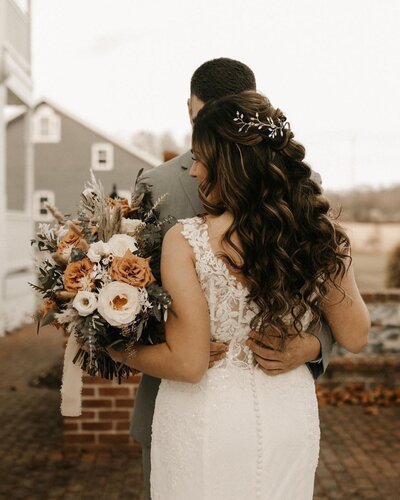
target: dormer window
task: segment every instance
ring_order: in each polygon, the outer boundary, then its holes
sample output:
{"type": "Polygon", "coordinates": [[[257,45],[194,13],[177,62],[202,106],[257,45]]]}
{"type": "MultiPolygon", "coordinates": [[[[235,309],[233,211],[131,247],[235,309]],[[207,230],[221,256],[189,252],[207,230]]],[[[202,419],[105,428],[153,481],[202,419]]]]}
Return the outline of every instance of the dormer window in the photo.
{"type": "Polygon", "coordinates": [[[114,165],[114,152],[113,145],[109,143],[92,143],[91,158],[91,166],[93,170],[102,171],[108,171],[113,169],[114,165]]]}
{"type": "Polygon", "coordinates": [[[48,137],[50,134],[50,122],[49,117],[45,116],[43,116],[42,118],[41,116],[39,123],[40,129],[40,133],[41,137],[48,137]]]}
{"type": "Polygon", "coordinates": [[[41,105],[36,110],[33,117],[33,142],[38,143],[55,143],[60,142],[61,136],[61,119],[49,105],[41,105]]]}

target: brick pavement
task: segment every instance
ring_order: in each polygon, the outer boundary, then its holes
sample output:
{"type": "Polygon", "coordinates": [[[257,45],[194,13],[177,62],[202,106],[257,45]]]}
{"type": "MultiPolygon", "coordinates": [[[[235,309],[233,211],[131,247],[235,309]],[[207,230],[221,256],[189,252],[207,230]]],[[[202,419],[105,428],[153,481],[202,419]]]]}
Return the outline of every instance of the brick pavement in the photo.
{"type": "MultiPolygon", "coordinates": [[[[43,329],[37,338],[31,325],[0,340],[0,500],[51,500],[55,499],[76,500],[96,499],[119,500],[123,499],[140,500],[142,492],[141,465],[140,457],[126,452],[94,453],[83,450],[79,453],[63,450],[62,420],[59,411],[59,390],[42,387],[31,387],[28,382],[62,361],[63,340],[59,332],[49,328],[43,329]]],[[[320,460],[317,472],[314,500],[344,499],[349,500],[373,499],[378,500],[393,500],[399,498],[400,452],[399,407],[392,405],[380,408],[377,415],[368,414],[362,406],[343,405],[338,407],[324,406],[320,410],[322,436],[320,460]]]]}

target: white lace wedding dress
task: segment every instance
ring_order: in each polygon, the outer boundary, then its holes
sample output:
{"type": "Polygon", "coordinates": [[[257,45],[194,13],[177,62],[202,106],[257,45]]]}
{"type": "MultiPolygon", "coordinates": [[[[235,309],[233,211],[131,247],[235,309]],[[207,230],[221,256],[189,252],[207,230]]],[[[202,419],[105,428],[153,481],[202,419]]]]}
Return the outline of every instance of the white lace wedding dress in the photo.
{"type": "Polygon", "coordinates": [[[246,303],[246,288],[230,274],[224,262],[215,256],[209,244],[208,228],[201,218],[183,219],[183,234],[194,250],[198,277],[207,299],[210,313],[212,339],[229,343],[227,357],[208,370],[200,382],[196,384],[162,380],[157,397],[152,430],[151,465],[151,484],[152,500],[312,500],[315,475],[318,460],[320,431],[314,380],[306,364],[286,374],[270,376],[261,371],[254,361],[250,349],[243,345],[249,332],[249,326],[253,313],[246,303]]]}

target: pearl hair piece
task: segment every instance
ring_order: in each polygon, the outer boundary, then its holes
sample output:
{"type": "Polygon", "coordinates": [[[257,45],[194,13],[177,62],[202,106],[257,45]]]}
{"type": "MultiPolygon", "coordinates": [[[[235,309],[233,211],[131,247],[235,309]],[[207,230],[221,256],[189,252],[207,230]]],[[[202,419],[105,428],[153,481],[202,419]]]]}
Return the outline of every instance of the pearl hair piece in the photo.
{"type": "Polygon", "coordinates": [[[267,117],[267,123],[259,121],[259,112],[256,113],[255,117],[250,117],[250,121],[246,122],[244,119],[244,114],[236,110],[236,117],[232,119],[240,126],[238,131],[240,132],[244,130],[246,132],[251,128],[256,128],[261,131],[264,129],[268,132],[268,137],[272,139],[276,138],[278,134],[283,138],[283,131],[290,128],[290,125],[285,116],[277,117],[275,122],[271,117],[267,117]]]}

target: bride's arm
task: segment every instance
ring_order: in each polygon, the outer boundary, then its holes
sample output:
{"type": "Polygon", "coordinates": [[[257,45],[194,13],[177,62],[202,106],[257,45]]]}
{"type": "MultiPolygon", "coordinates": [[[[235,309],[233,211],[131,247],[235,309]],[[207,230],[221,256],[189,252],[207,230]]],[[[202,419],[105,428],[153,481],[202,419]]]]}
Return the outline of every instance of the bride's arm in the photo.
{"type": "Polygon", "coordinates": [[[172,306],[174,313],[169,313],[165,326],[166,343],[149,346],[137,345],[135,354],[133,358],[127,358],[125,354],[118,352],[113,349],[108,350],[113,359],[124,363],[146,374],[159,378],[164,378],[193,383],[197,383],[208,369],[210,353],[210,322],[207,303],[195,270],[193,251],[181,233],[182,225],[177,224],[167,232],[163,241],[161,263],[161,273],[163,286],[170,294],[173,300],[172,306]]]}
{"type": "Polygon", "coordinates": [[[339,344],[352,353],[359,353],[368,342],[368,334],[371,326],[369,313],[356,284],[352,262],[350,263],[342,280],[337,282],[345,292],[345,296],[332,285],[327,295],[326,299],[322,305],[322,312],[331,329],[333,336],[339,344]]]}

